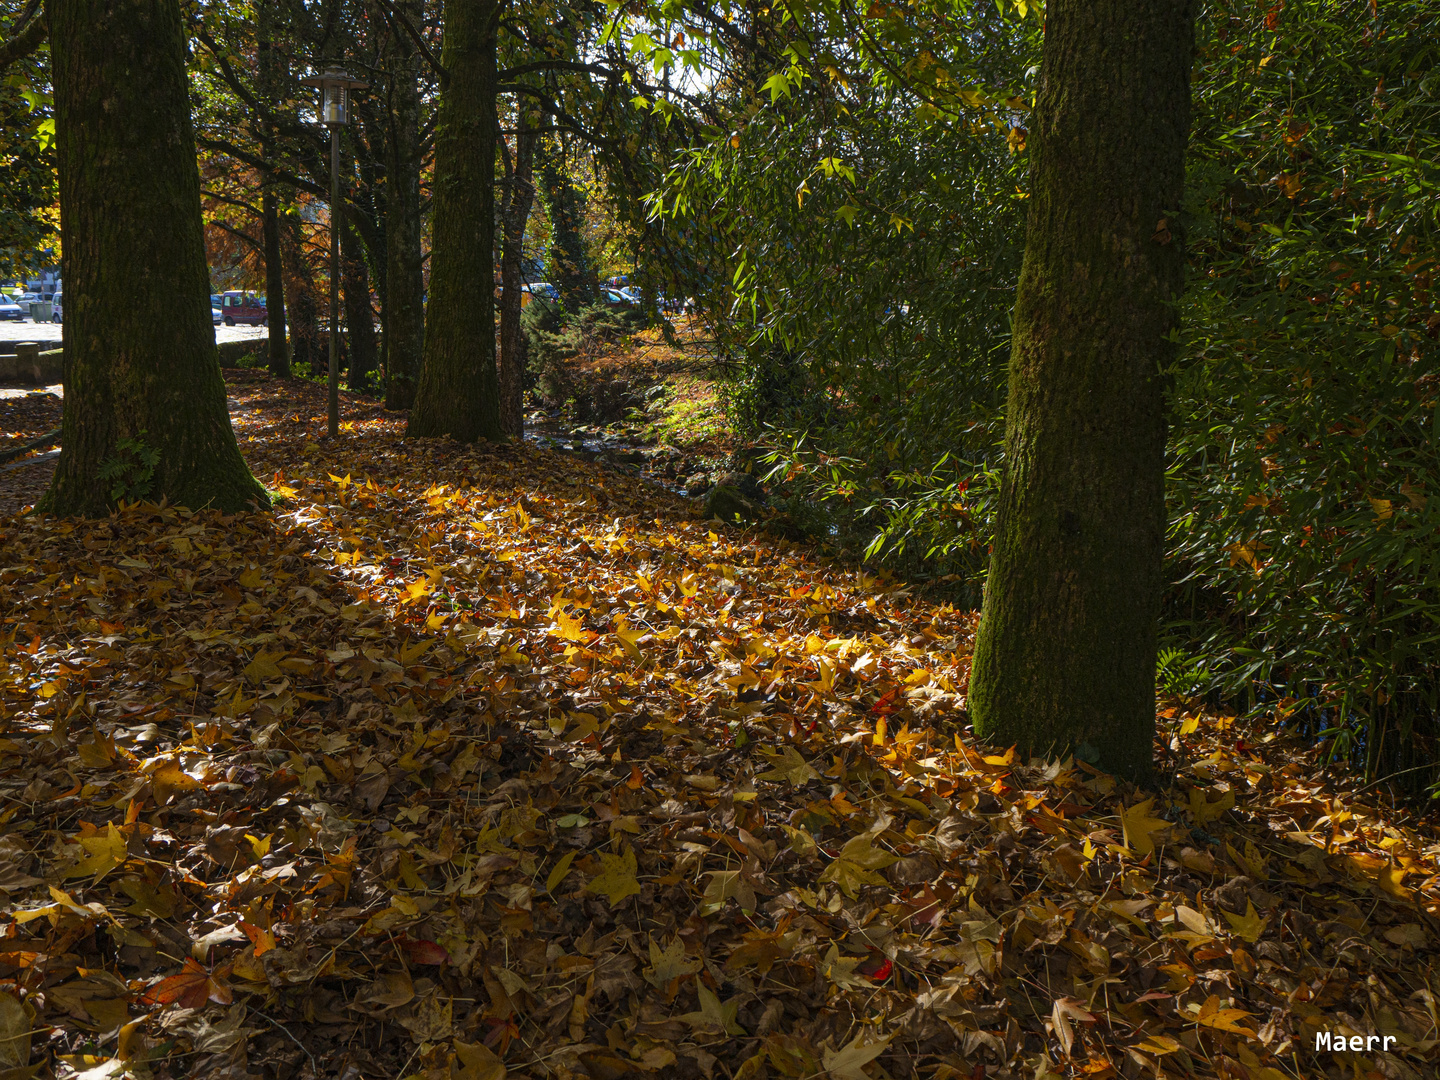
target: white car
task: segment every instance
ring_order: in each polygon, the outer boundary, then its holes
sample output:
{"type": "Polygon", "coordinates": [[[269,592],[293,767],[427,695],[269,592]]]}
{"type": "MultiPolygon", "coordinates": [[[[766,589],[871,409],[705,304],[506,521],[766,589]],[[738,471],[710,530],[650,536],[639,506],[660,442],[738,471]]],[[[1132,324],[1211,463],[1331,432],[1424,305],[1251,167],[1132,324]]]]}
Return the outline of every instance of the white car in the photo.
{"type": "Polygon", "coordinates": [[[212,324],[217,326],[221,324],[222,320],[222,313],[220,308],[212,306],[211,310],[212,314],[212,324]]]}
{"type": "MultiPolygon", "coordinates": [[[[521,285],[522,294],[527,294],[532,298],[540,298],[552,303],[558,303],[560,299],[559,291],[553,284],[546,282],[536,282],[521,285]]],[[[530,301],[522,297],[522,307],[530,301]]]]}

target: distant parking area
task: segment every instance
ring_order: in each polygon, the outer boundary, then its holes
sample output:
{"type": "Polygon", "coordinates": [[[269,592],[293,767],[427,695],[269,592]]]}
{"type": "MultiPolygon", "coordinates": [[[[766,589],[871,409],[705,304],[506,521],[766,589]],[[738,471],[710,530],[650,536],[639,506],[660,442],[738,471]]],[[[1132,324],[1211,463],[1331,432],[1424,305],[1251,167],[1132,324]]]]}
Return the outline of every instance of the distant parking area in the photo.
{"type": "MultiPolygon", "coordinates": [[[[55,343],[49,347],[57,347],[62,338],[63,327],[59,324],[48,323],[14,322],[0,322],[0,343],[22,341],[42,343],[55,343]]],[[[261,326],[219,326],[214,327],[217,342],[224,342],[251,339],[263,339],[268,337],[268,328],[261,326]]]]}

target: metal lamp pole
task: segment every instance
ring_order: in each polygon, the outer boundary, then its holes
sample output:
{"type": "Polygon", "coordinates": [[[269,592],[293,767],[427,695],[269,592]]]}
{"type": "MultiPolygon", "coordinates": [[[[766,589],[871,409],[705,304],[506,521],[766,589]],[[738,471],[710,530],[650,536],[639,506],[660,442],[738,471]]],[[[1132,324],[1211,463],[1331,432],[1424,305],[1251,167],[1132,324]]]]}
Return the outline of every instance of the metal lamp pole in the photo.
{"type": "Polygon", "coordinates": [[[340,179],[340,131],[349,120],[349,91],[368,86],[362,81],[353,79],[345,69],[333,65],[319,75],[303,80],[306,84],[317,86],[322,90],[321,119],[331,134],[331,182],[329,344],[328,394],[328,433],[333,439],[339,435],[339,402],[338,391],[339,369],[339,261],[341,218],[343,213],[340,179]]]}

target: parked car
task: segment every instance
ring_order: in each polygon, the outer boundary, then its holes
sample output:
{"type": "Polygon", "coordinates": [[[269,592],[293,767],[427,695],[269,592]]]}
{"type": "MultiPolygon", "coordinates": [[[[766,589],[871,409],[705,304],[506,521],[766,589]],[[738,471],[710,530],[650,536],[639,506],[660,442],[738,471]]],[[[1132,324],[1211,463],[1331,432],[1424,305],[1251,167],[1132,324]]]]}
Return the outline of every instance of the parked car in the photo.
{"type": "Polygon", "coordinates": [[[28,314],[28,305],[23,307],[17,303],[8,295],[0,294],[0,320],[6,320],[18,322],[23,320],[28,314]]]}
{"type": "Polygon", "coordinates": [[[223,294],[220,308],[222,321],[226,326],[239,324],[254,325],[267,325],[268,315],[265,298],[239,291],[231,291],[223,294]]]}
{"type": "Polygon", "coordinates": [[[522,285],[522,307],[528,304],[530,300],[537,297],[552,303],[558,303],[560,299],[559,290],[549,282],[535,282],[522,285]]]}
{"type": "Polygon", "coordinates": [[[212,308],[217,308],[222,306],[223,300],[223,294],[211,294],[210,301],[212,308]]]}
{"type": "Polygon", "coordinates": [[[212,324],[217,326],[221,324],[222,320],[222,312],[221,307],[211,306],[212,324]]]}

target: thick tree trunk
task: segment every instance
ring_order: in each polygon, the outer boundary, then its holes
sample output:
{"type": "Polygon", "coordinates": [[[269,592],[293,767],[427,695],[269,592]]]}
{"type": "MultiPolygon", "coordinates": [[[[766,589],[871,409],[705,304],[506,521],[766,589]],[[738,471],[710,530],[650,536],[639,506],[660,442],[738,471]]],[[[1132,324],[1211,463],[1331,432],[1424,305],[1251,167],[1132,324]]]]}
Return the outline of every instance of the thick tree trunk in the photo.
{"type": "Polygon", "coordinates": [[[376,345],[368,269],[360,236],[347,213],[342,234],[342,282],[348,338],[347,388],[353,391],[365,391],[376,363],[376,345]]]}
{"type": "Polygon", "coordinates": [[[1007,415],[1005,478],[968,695],[976,733],[1028,753],[1070,752],[1120,775],[1142,778],[1151,772],[1157,623],[1165,552],[1163,367],[1168,364],[1184,265],[1177,225],[1189,121],[1189,84],[1195,13],[1192,0],[1049,0],[1038,96],[1029,139],[1033,155],[1026,251],[1017,293],[1007,415]]]}
{"type": "Polygon", "coordinates": [[[501,4],[495,0],[451,0],[446,7],[442,63],[448,73],[448,83],[442,94],[436,132],[429,301],[426,315],[424,362],[407,430],[412,437],[448,436],[463,442],[503,438],[499,419],[494,310],[494,167],[496,123],[496,34],[501,4]]]}
{"type": "MultiPolygon", "coordinates": [[[[385,221],[387,262],[385,311],[386,407],[393,410],[411,407],[424,355],[425,322],[420,181],[422,158],[420,137],[419,52],[404,34],[393,37],[389,67],[393,78],[387,150],[386,201],[385,221]]],[[[414,0],[404,0],[396,6],[419,26],[424,6],[414,0]]]]}
{"type": "Polygon", "coordinates": [[[538,133],[523,103],[517,110],[516,149],[503,213],[501,270],[502,284],[499,319],[499,390],[501,423],[506,436],[522,438],[524,429],[523,397],[525,380],[525,344],[521,328],[523,239],[535,196],[533,164],[538,133]]]}
{"type": "Polygon", "coordinates": [[[552,135],[541,152],[540,176],[552,228],[550,280],[559,292],[562,303],[570,312],[597,301],[599,292],[597,275],[590,263],[582,232],[585,215],[585,200],[567,172],[565,149],[558,135],[552,135]]]}
{"type": "Polygon", "coordinates": [[[185,41],[178,0],[49,0],[57,156],[67,308],[63,332],[66,367],[61,458],[40,509],[64,515],[105,515],[119,498],[145,496],[195,508],[211,506],[231,512],[269,504],[266,494],[244,463],[231,428],[211,320],[199,181],[185,67],[185,41]]]}
{"type": "MultiPolygon", "coordinates": [[[[280,246],[280,227],[274,181],[266,176],[262,181],[262,234],[266,272],[267,319],[269,336],[268,367],[273,377],[289,377],[290,361],[287,333],[283,267],[280,246]]],[[[273,44],[272,4],[262,2],[257,8],[257,45],[258,91],[269,106],[275,105],[279,84],[276,51],[273,44]]],[[[276,159],[273,125],[265,124],[261,140],[261,154],[266,162],[273,164],[276,159]]]]}

